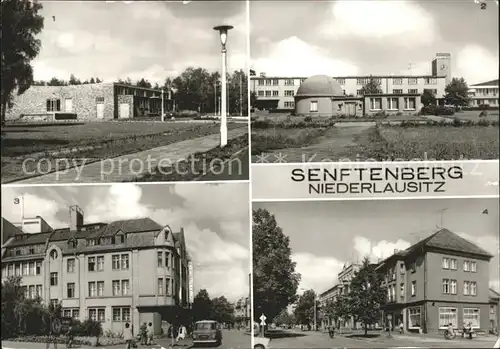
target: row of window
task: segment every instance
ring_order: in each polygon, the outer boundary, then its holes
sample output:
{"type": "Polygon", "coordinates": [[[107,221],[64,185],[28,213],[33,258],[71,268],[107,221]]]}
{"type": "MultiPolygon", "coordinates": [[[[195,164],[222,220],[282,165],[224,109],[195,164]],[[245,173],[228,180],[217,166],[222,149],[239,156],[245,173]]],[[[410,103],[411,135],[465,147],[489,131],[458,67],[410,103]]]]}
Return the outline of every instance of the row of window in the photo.
{"type": "MultiPolygon", "coordinates": [[[[449,307],[439,307],[439,328],[444,329],[448,327],[451,322],[454,328],[458,328],[458,309],[449,307]]],[[[472,328],[480,328],[480,308],[463,308],[463,322],[467,324],[471,322],[472,328]]],[[[409,321],[408,328],[411,329],[419,329],[422,323],[421,318],[421,307],[408,308],[408,317],[409,321]]]]}
{"type": "Polygon", "coordinates": [[[31,262],[25,262],[11,263],[3,267],[3,275],[8,276],[26,276],[41,275],[42,263],[41,261],[35,261],[31,262]]]}
{"type": "MultiPolygon", "coordinates": [[[[416,97],[403,97],[404,106],[404,110],[416,110],[416,97]]],[[[400,110],[399,101],[399,97],[388,97],[387,100],[387,110],[400,110]]],[[[369,99],[370,106],[370,110],[382,110],[382,98],[378,97],[374,97],[369,99]]]]}
{"type": "MultiPolygon", "coordinates": [[[[261,90],[257,91],[257,96],[260,97],[280,97],[280,91],[278,90],[270,90],[262,91],[264,90],[261,90]]],[[[284,92],[284,96],[287,97],[292,97],[296,94],[294,90],[285,90],[284,92]]],[[[393,89],[392,92],[394,94],[402,94],[404,93],[403,89],[393,89]]],[[[408,93],[411,94],[419,94],[419,90],[417,89],[408,89],[408,93]]],[[[357,96],[362,96],[363,94],[363,90],[359,88],[356,92],[357,96]]],[[[435,94],[433,95],[437,94],[437,90],[430,90],[435,94]]],[[[346,95],[346,91],[344,89],[343,91],[344,95],[346,95]]]]}
{"type": "Polygon", "coordinates": [[[39,284],[40,285],[24,285],[20,287],[22,288],[24,295],[24,297],[28,299],[34,299],[39,297],[42,298],[43,289],[43,285],[39,284]]]}
{"type": "MultiPolygon", "coordinates": [[[[112,322],[131,322],[131,307],[112,307],[112,322]]],[[[99,307],[97,308],[88,308],[88,318],[94,321],[105,322],[106,320],[106,309],[99,307]]],[[[71,317],[78,320],[79,318],[79,309],[63,309],[63,315],[66,316],[71,317]]]]}
{"type": "MultiPolygon", "coordinates": [[[[443,279],[442,282],[442,293],[445,294],[449,294],[456,295],[457,293],[457,280],[449,279],[443,279]]],[[[464,281],[463,286],[463,295],[477,296],[477,282],[473,281],[464,281]]]]}
{"type": "MultiPolygon", "coordinates": [[[[420,78],[392,78],[392,85],[401,85],[405,82],[410,85],[417,85],[420,78]]],[[[279,79],[258,79],[258,85],[263,86],[279,86],[279,79]]],[[[369,84],[370,78],[356,78],[356,85],[364,85],[369,84]]],[[[424,78],[424,84],[429,85],[433,85],[437,84],[437,78],[424,78]]],[[[284,86],[291,86],[295,85],[296,81],[295,79],[284,79],[284,86]]],[[[333,78],[341,85],[345,85],[346,79],[344,78],[333,78]]],[[[382,78],[374,78],[373,80],[378,83],[382,82],[382,78]]],[[[300,79],[300,84],[306,80],[304,79],[300,79]]]]}
{"type": "MultiPolygon", "coordinates": [[[[442,262],[442,268],[445,269],[454,270],[458,270],[458,263],[457,259],[445,257],[443,257],[442,262]]],[[[468,272],[473,272],[473,273],[477,272],[477,265],[476,261],[466,260],[464,260],[462,266],[463,264],[463,271],[468,272]]]]}

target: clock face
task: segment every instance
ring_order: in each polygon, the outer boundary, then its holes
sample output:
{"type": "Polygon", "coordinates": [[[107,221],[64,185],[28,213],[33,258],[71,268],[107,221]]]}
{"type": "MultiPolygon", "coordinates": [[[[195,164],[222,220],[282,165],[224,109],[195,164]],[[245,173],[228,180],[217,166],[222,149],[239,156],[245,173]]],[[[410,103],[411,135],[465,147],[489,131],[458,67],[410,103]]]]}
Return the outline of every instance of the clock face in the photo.
{"type": "Polygon", "coordinates": [[[447,67],[446,66],[445,64],[441,64],[440,69],[443,70],[447,67]]]}

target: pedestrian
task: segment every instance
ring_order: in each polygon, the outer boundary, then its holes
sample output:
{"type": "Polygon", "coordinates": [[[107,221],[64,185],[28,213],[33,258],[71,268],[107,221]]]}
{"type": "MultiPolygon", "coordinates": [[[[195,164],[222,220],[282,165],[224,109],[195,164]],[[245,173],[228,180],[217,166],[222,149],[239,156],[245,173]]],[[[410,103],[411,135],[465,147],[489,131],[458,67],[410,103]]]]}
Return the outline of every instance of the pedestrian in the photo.
{"type": "Polygon", "coordinates": [[[124,340],[126,341],[126,349],[131,349],[132,347],[133,335],[131,327],[129,323],[126,323],[125,326],[123,333],[124,340]]]}
{"type": "Polygon", "coordinates": [[[180,342],[178,341],[185,339],[186,335],[186,328],[182,325],[180,325],[179,328],[177,335],[176,342],[180,342]]]}
{"type": "Polygon", "coordinates": [[[403,334],[404,332],[404,325],[402,321],[401,321],[399,325],[400,334],[403,334]]]}
{"type": "Polygon", "coordinates": [[[153,340],[153,332],[152,323],[150,322],[148,323],[147,332],[147,344],[150,348],[151,347],[153,340]]]}
{"type": "Polygon", "coordinates": [[[473,339],[473,333],[472,324],[473,323],[469,322],[468,327],[468,339],[471,340],[473,339]]]}

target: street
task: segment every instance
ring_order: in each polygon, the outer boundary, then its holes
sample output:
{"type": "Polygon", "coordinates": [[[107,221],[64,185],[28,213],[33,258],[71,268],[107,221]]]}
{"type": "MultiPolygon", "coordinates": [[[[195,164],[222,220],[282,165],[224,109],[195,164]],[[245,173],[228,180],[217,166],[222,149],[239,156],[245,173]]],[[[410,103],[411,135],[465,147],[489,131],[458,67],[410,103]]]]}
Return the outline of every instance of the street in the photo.
{"type": "MultiPolygon", "coordinates": [[[[251,349],[251,336],[245,334],[243,330],[240,331],[236,330],[223,330],[222,337],[222,345],[218,347],[212,346],[205,346],[202,348],[233,349],[251,349]]],[[[46,349],[46,343],[16,342],[8,341],[2,341],[2,349],[46,349]]],[[[171,345],[171,339],[167,338],[159,338],[154,341],[154,344],[151,349],[161,349],[161,347],[168,349],[171,345]]],[[[186,339],[175,345],[175,348],[193,348],[192,339],[186,339]]],[[[120,345],[110,346],[102,346],[101,349],[112,348],[125,348],[125,344],[120,345]]],[[[60,344],[55,348],[52,344],[49,349],[60,349],[65,348],[65,345],[60,344]]],[[[74,349],[91,349],[87,346],[75,346],[74,349]]],[[[145,349],[145,346],[138,346],[138,349],[145,349]]]]}
{"type": "Polygon", "coordinates": [[[493,348],[497,338],[492,336],[476,338],[472,341],[460,338],[453,340],[447,340],[434,337],[428,337],[413,335],[403,335],[395,334],[389,339],[386,334],[381,335],[378,333],[368,334],[368,337],[363,338],[359,335],[347,336],[340,336],[336,334],[332,340],[326,332],[299,332],[285,331],[277,338],[271,339],[270,348],[273,349],[295,348],[299,349],[314,348],[344,348],[348,347],[355,348],[472,348],[493,348]]]}

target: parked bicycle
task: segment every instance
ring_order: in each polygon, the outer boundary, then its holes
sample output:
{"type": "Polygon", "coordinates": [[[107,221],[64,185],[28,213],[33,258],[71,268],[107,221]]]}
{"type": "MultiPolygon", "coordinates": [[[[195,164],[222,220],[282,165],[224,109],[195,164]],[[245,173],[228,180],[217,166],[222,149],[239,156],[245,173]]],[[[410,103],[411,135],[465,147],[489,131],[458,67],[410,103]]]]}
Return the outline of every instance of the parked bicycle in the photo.
{"type": "Polygon", "coordinates": [[[444,334],[444,338],[448,340],[452,340],[456,338],[456,334],[454,330],[453,325],[450,323],[448,327],[445,331],[444,334]]]}

